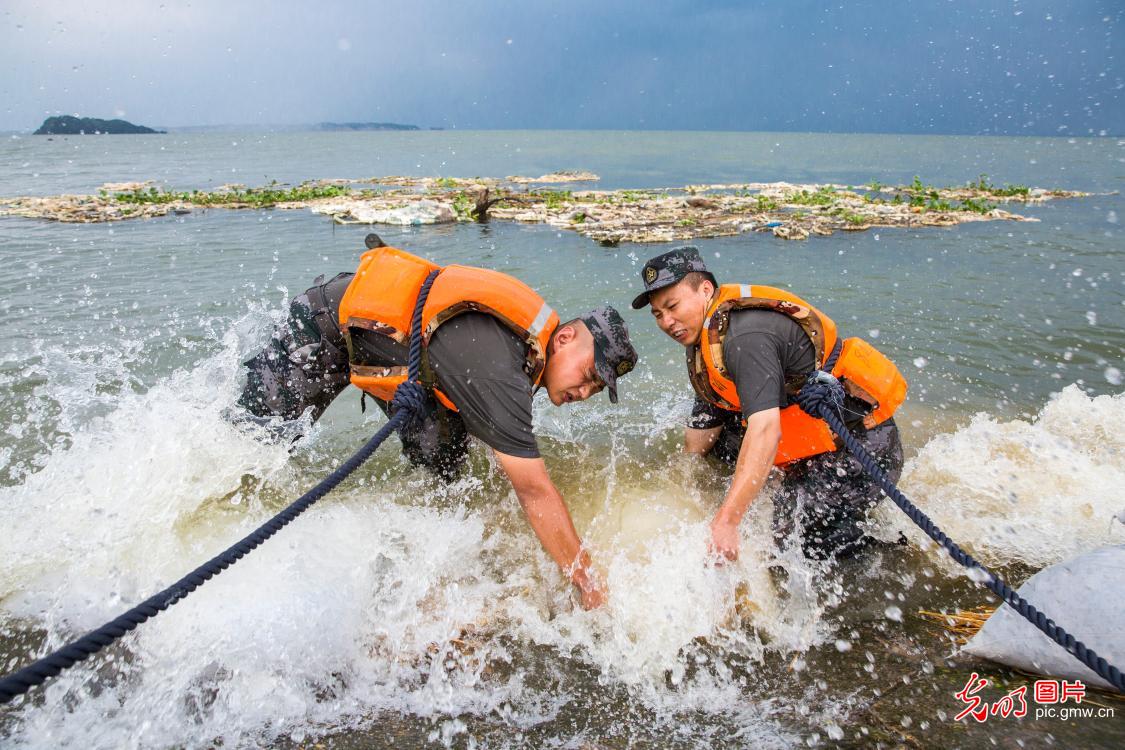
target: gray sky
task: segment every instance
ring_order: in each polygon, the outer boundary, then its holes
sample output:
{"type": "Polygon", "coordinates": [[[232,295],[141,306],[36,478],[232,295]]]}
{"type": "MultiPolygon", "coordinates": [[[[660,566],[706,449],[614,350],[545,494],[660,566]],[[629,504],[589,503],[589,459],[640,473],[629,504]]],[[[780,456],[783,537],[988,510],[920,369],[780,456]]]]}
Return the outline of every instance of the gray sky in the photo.
{"type": "Polygon", "coordinates": [[[522,2],[495,1],[303,2],[64,0],[37,2],[5,0],[0,11],[0,130],[34,130],[48,114],[122,118],[152,126],[313,123],[323,121],[389,121],[451,128],[662,129],[1078,135],[1092,133],[1125,134],[1125,70],[1120,63],[1125,5],[1121,0],[868,2],[714,2],[685,0],[522,2]]]}

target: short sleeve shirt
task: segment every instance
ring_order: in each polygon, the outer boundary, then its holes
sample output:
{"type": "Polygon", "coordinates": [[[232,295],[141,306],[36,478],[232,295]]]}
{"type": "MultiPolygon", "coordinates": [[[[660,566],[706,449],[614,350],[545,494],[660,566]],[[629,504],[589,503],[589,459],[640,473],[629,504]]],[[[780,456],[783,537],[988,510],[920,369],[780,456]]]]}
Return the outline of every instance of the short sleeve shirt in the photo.
{"type": "MultiPolygon", "coordinates": [[[[787,315],[769,310],[740,310],[732,313],[723,346],[724,363],[736,387],[743,417],[772,408],[783,408],[788,405],[786,382],[789,378],[806,375],[815,369],[815,350],[811,341],[800,326],[787,315]]],[[[728,413],[697,396],[687,426],[698,429],[709,429],[722,426],[728,413]]]]}
{"type": "Polygon", "coordinates": [[[499,452],[519,457],[534,458],[540,456],[533,431],[532,416],[533,385],[523,369],[527,354],[527,346],[515,333],[491,316],[483,313],[463,313],[442,324],[433,336],[428,347],[429,360],[439,387],[457,406],[468,432],[499,452]]]}

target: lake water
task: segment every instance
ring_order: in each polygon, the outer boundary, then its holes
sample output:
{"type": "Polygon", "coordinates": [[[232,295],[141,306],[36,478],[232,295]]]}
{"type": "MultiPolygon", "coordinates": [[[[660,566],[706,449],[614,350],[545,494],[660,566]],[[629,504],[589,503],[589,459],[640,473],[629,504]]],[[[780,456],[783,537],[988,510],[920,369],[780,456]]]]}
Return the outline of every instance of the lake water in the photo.
{"type": "MultiPolygon", "coordinates": [[[[677,453],[691,399],[678,346],[658,332],[646,313],[628,310],[642,263],[668,245],[602,247],[570,231],[495,222],[377,230],[387,242],[441,262],[476,264],[512,273],[533,286],[565,317],[608,301],[623,311],[642,359],[613,408],[604,397],[560,410],[537,401],[537,433],[551,473],[611,587],[609,607],[584,613],[528,528],[513,493],[477,445],[467,474],[451,486],[409,468],[394,447],[383,450],[341,487],[247,559],[101,655],[0,711],[0,738],[10,747],[375,746],[445,744],[461,747],[776,747],[906,742],[973,748],[989,741],[1119,746],[1125,741],[1125,703],[1114,720],[952,722],[964,704],[953,697],[974,669],[1017,686],[1024,677],[954,655],[955,643],[916,612],[992,604],[992,598],[921,540],[893,506],[880,510],[878,535],[910,538],[828,574],[771,546],[768,497],[745,520],[742,560],[719,570],[704,565],[706,526],[726,487],[724,472],[693,469],[677,453]]],[[[1036,569],[1105,544],[1124,542],[1125,425],[1125,267],[1121,252],[1125,142],[1119,140],[753,133],[445,132],[15,137],[0,143],[0,196],[92,193],[104,182],[152,179],[176,189],[342,177],[537,175],[561,169],[594,170],[605,189],[755,181],[964,184],[985,172],[992,181],[1093,191],[1094,197],[1010,208],[1039,222],[986,222],[945,229],[882,229],[789,243],[761,233],[696,242],[720,280],[787,286],[834,316],[845,334],[866,336],[898,364],[912,386],[899,420],[910,457],[900,486],[954,538],[1017,583],[1036,569]]],[[[6,672],[118,614],[224,548],[318,481],[384,422],[347,392],[294,450],[262,443],[222,419],[240,390],[241,367],[315,276],[354,268],[368,227],[338,226],[308,211],[210,211],[146,221],[81,226],[0,217],[0,669],[6,672]]]]}

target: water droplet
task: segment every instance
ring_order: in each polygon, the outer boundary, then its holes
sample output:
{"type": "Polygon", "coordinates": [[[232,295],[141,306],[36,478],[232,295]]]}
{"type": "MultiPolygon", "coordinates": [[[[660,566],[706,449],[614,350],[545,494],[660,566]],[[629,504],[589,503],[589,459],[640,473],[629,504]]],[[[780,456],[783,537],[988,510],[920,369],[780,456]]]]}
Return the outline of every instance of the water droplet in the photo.
{"type": "Polygon", "coordinates": [[[924,368],[928,364],[928,360],[923,357],[918,357],[913,360],[914,366],[919,369],[924,368]]]}
{"type": "Polygon", "coordinates": [[[885,609],[884,613],[887,618],[896,622],[902,622],[903,618],[902,610],[898,606],[891,605],[885,609]]]}
{"type": "Polygon", "coordinates": [[[1109,383],[1116,386],[1122,385],[1123,379],[1122,371],[1115,367],[1109,366],[1104,372],[1104,376],[1109,383]]]}
{"type": "Polygon", "coordinates": [[[868,331],[868,336],[873,339],[877,339],[880,334],[880,329],[872,329],[868,331]]]}
{"type": "Polygon", "coordinates": [[[843,653],[851,650],[852,646],[850,642],[842,639],[835,640],[835,647],[839,652],[843,653]]]}

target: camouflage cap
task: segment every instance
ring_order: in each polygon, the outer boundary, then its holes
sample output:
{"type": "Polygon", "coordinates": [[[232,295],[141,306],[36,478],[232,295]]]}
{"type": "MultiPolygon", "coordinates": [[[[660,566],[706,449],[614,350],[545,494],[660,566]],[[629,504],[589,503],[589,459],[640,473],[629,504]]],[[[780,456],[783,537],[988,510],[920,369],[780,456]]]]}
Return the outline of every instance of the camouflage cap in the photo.
{"type": "Polygon", "coordinates": [[[628,331],[624,321],[616,309],[608,305],[603,305],[579,317],[593,336],[595,368],[599,376],[605,384],[610,401],[614,404],[618,402],[616,387],[617,378],[632,371],[639,357],[630,341],[628,331]]]}
{"type": "Polygon", "coordinates": [[[649,260],[642,269],[641,274],[645,290],[632,301],[632,309],[640,309],[649,304],[649,296],[651,292],[677,283],[690,273],[697,272],[707,274],[714,284],[714,278],[708,270],[701,257],[697,247],[686,245],[672,250],[649,260]]]}

